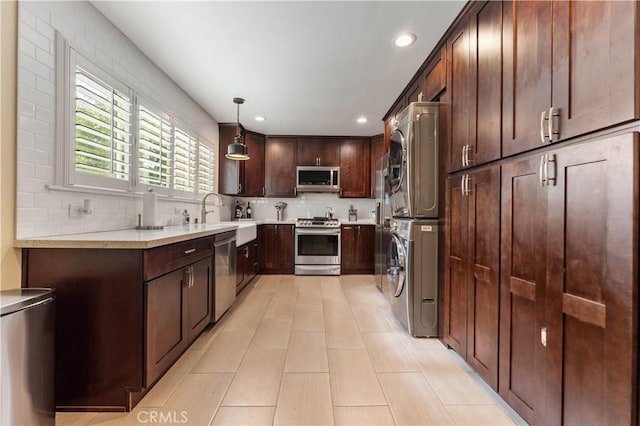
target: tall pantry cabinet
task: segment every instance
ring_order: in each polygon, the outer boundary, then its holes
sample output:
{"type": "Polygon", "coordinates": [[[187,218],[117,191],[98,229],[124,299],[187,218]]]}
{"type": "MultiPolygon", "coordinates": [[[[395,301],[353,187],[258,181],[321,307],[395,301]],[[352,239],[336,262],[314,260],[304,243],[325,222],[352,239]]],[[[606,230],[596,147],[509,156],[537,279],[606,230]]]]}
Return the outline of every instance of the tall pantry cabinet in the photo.
{"type": "Polygon", "coordinates": [[[445,40],[447,63],[447,90],[449,115],[446,164],[447,170],[444,278],[443,341],[457,352],[530,424],[638,424],[638,234],[640,98],[638,2],[509,1],[470,3],[448,32],[445,40]]]}

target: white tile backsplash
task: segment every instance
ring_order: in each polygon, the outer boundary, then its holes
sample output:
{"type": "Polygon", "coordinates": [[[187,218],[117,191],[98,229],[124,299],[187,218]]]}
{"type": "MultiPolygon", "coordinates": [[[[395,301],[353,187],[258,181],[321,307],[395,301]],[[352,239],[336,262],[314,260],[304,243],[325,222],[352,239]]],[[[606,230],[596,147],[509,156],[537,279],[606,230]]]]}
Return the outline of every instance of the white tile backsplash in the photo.
{"type": "Polygon", "coordinates": [[[284,220],[291,220],[302,217],[325,216],[328,207],[332,207],[335,217],[344,221],[348,220],[348,211],[351,205],[358,210],[358,219],[368,219],[370,211],[375,208],[376,200],[372,199],[354,198],[340,198],[337,194],[329,193],[306,193],[300,195],[296,198],[260,198],[242,197],[236,199],[244,203],[250,202],[253,212],[253,217],[257,220],[276,220],[276,214],[275,203],[280,202],[286,202],[287,206],[284,211],[284,220]]]}
{"type": "MultiPolygon", "coordinates": [[[[20,238],[133,228],[137,223],[137,214],[143,213],[141,196],[51,190],[47,187],[54,184],[56,111],[55,68],[55,32],[60,32],[70,45],[108,72],[183,121],[195,123],[192,128],[217,147],[218,136],[217,123],[127,38],[88,2],[65,1],[53,2],[23,2],[18,2],[18,150],[17,213],[16,236],[20,238]],[[93,214],[84,216],[69,214],[69,206],[80,207],[85,199],[92,200],[93,214]]],[[[200,216],[200,204],[181,200],[158,198],[158,222],[167,225],[181,223],[184,209],[189,210],[192,220],[200,216]]],[[[209,221],[217,221],[221,217],[229,221],[232,202],[230,197],[221,212],[219,208],[207,217],[209,221]]]]}

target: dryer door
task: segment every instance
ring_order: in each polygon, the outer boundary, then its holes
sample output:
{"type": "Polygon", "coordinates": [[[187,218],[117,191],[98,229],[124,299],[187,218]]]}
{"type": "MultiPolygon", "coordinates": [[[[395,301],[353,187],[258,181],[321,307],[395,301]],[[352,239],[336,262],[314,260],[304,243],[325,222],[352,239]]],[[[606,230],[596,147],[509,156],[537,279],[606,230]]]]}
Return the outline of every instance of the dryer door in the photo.
{"type": "Polygon", "coordinates": [[[406,144],[405,136],[400,129],[395,129],[392,133],[390,139],[388,171],[391,190],[392,195],[393,194],[403,189],[403,181],[404,181],[406,174],[407,161],[406,144]]]}
{"type": "Polygon", "coordinates": [[[398,236],[392,233],[392,239],[390,244],[389,263],[387,271],[387,275],[391,294],[395,297],[400,297],[405,287],[406,277],[406,254],[404,246],[398,236]]]}

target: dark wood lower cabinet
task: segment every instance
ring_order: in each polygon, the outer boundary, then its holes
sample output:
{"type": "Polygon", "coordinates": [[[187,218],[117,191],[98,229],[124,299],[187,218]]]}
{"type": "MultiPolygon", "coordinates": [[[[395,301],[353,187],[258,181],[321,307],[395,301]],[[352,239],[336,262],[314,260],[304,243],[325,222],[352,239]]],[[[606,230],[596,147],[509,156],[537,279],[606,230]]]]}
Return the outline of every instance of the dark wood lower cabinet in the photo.
{"type": "Polygon", "coordinates": [[[375,226],[371,225],[343,225],[341,228],[341,274],[372,274],[375,266],[374,259],[375,226]]]}
{"type": "Polygon", "coordinates": [[[500,360],[500,394],[531,424],[634,424],[637,420],[637,318],[638,176],[638,133],[610,137],[556,149],[505,165],[503,170],[502,205],[502,280],[500,360]]]}
{"type": "Polygon", "coordinates": [[[259,245],[256,239],[238,248],[237,247],[236,262],[236,290],[239,294],[249,282],[255,277],[259,270],[258,257],[258,249],[259,245]]]}
{"type": "Polygon", "coordinates": [[[23,249],[23,287],[52,287],[56,289],[56,370],[55,397],[56,409],[60,411],[126,411],[132,409],[148,390],[210,322],[213,298],[213,238],[207,237],[144,250],[140,249],[23,249]]]}
{"type": "Polygon", "coordinates": [[[498,380],[499,284],[500,170],[498,166],[449,179],[447,188],[448,204],[447,218],[451,223],[445,261],[445,297],[444,340],[476,369],[488,384],[497,390],[498,380]]]}
{"type": "Polygon", "coordinates": [[[212,259],[208,257],[188,266],[157,278],[146,283],[146,371],[146,386],[153,384],[177,359],[186,348],[209,323],[211,318],[212,284],[213,270],[212,259]]]}
{"type": "Polygon", "coordinates": [[[259,235],[260,241],[259,256],[260,272],[267,274],[294,274],[294,225],[290,224],[264,224],[259,226],[259,235]]]}

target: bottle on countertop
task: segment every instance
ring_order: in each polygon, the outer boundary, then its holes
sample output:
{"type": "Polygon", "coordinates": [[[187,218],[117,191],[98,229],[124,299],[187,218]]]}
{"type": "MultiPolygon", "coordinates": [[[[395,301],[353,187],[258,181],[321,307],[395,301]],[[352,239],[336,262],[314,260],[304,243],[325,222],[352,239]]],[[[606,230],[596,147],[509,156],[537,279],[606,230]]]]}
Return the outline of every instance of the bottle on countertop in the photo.
{"type": "Polygon", "coordinates": [[[183,218],[182,223],[183,225],[187,225],[190,224],[190,215],[188,211],[188,210],[185,209],[182,214],[183,218]]]}
{"type": "Polygon", "coordinates": [[[235,210],[235,218],[238,219],[242,218],[242,209],[239,203],[239,201],[236,201],[235,210]]]}
{"type": "Polygon", "coordinates": [[[251,202],[247,202],[246,214],[246,218],[248,219],[252,218],[252,209],[250,203],[251,202]]]}

